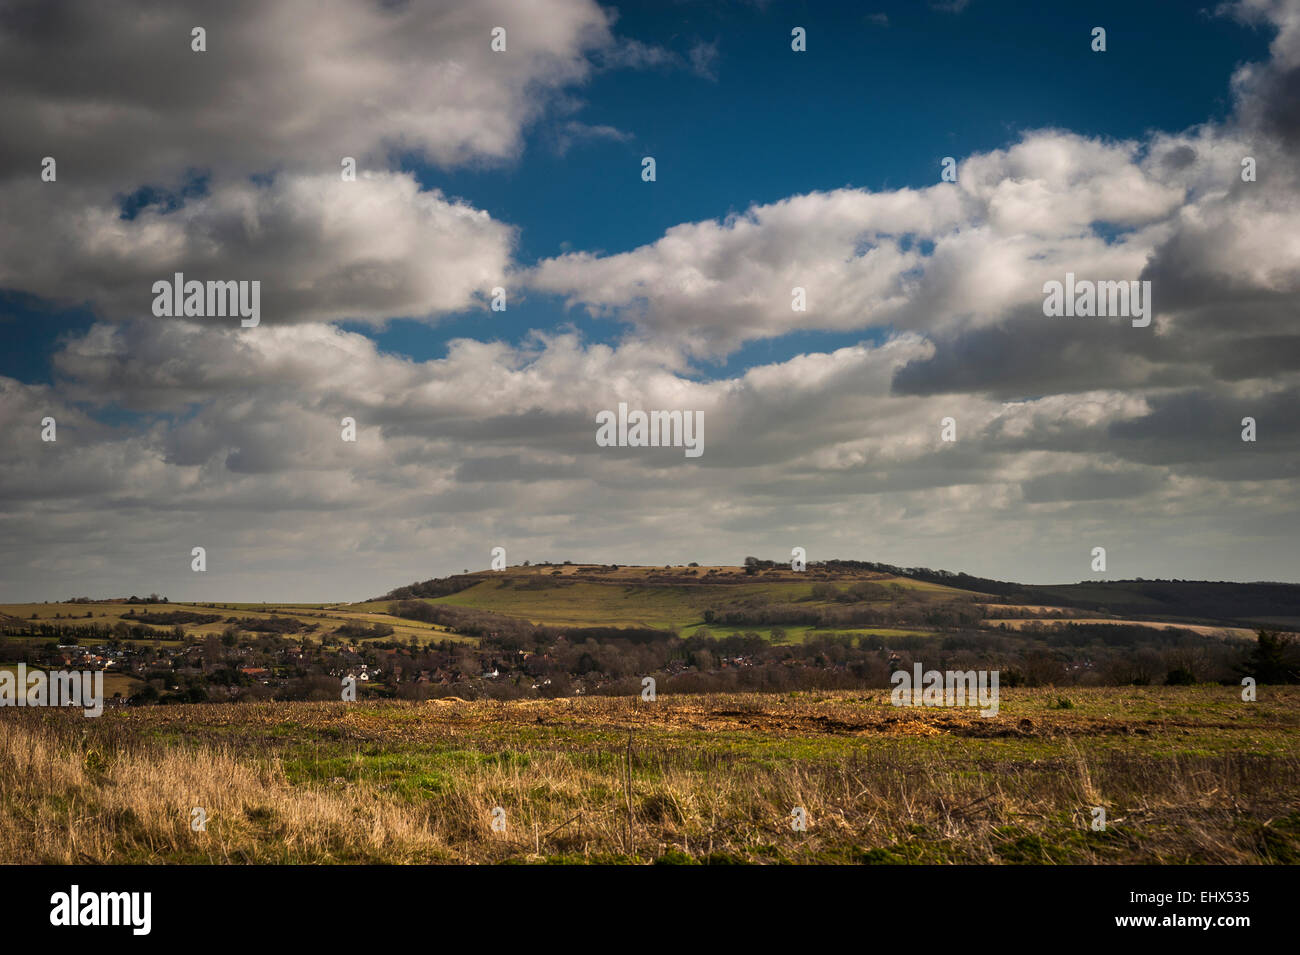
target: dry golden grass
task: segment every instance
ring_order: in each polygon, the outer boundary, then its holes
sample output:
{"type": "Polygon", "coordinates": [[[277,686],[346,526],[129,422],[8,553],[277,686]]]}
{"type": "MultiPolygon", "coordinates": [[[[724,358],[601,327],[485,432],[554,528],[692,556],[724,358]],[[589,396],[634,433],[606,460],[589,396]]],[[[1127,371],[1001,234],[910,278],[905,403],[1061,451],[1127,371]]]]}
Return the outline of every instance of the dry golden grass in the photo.
{"type": "Polygon", "coordinates": [[[1042,691],[1004,691],[1003,710],[993,721],[949,710],[894,709],[877,694],[827,694],[813,699],[752,695],[663,698],[655,705],[614,697],[506,704],[486,702],[212,705],[117,710],[90,722],[63,711],[0,712],[0,859],[11,862],[499,862],[503,861],[1004,862],[1300,862],[1300,763],[1295,748],[1296,691],[1279,691],[1254,710],[1224,702],[1215,688],[1091,691],[1066,710],[1042,691]],[[208,813],[206,832],[190,831],[190,810],[199,805],[208,813]],[[1093,806],[1107,809],[1107,832],[1089,830],[1093,806]],[[790,828],[795,806],[807,812],[807,832],[790,828]],[[505,809],[506,832],[491,829],[493,808],[505,809]]]}
{"type": "Polygon", "coordinates": [[[0,859],[17,863],[148,862],[268,862],[369,856],[402,863],[426,857],[437,848],[431,832],[415,823],[403,809],[365,789],[346,794],[289,786],[276,764],[246,761],[221,748],[132,746],[109,752],[65,724],[31,717],[8,720],[0,744],[0,859]],[[191,831],[191,809],[197,806],[207,811],[206,832],[191,831]]]}

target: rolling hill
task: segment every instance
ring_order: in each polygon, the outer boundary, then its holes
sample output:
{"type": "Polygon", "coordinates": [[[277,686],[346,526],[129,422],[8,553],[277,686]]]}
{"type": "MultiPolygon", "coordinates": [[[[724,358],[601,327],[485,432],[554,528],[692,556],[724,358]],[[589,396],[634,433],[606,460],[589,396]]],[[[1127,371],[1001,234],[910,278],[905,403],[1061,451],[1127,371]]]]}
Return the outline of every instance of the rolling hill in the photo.
{"type": "Polygon", "coordinates": [[[786,566],[757,560],[748,566],[626,566],[577,564],[517,566],[413,583],[365,603],[349,605],[347,610],[420,617],[418,602],[449,609],[435,620],[454,621],[470,613],[498,616],[541,626],[564,628],[640,628],[689,635],[701,631],[757,631],[776,641],[799,640],[812,629],[897,635],[963,627],[981,628],[1051,621],[1197,627],[1203,632],[1246,633],[1260,625],[1292,630],[1300,626],[1300,584],[1176,581],[1101,581],[1056,585],[1023,585],[946,572],[835,560],[797,572],[786,566]]]}

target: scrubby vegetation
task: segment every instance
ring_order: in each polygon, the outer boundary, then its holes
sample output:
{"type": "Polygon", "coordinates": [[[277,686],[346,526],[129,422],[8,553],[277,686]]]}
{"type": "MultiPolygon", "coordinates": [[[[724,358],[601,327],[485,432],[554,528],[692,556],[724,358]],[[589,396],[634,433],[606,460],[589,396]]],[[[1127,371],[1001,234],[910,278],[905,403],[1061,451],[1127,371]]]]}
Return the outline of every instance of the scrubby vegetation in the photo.
{"type": "Polygon", "coordinates": [[[1300,689],[1271,690],[1249,705],[1229,688],[1072,689],[1065,707],[1059,691],[1007,690],[998,716],[988,719],[963,711],[891,707],[884,693],[691,696],[539,702],[305,703],[123,709],[90,722],[68,712],[0,712],[0,856],[15,863],[350,862],[967,863],[1300,863],[1300,689]],[[1106,808],[1107,830],[1092,831],[1093,807],[1106,808]],[[206,811],[206,832],[190,829],[193,807],[206,811]],[[806,832],[791,827],[793,809],[805,810],[806,832]],[[497,807],[504,811],[505,831],[490,826],[497,807]]]}

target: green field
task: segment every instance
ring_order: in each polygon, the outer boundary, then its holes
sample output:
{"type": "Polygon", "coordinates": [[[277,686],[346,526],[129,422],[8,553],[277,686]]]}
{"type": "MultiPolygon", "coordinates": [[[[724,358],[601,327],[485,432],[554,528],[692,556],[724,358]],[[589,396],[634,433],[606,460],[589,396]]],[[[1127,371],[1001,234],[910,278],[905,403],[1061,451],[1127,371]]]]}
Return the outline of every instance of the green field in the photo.
{"type": "MultiPolygon", "coordinates": [[[[104,691],[106,698],[111,699],[115,696],[131,697],[145,682],[132,675],[109,670],[104,672],[104,691]]],[[[0,670],[17,673],[17,664],[7,663],[0,663],[0,670]]],[[[53,668],[42,668],[28,666],[27,673],[40,669],[48,670],[53,668]]],[[[74,666],[67,669],[75,669],[74,666]]]]}

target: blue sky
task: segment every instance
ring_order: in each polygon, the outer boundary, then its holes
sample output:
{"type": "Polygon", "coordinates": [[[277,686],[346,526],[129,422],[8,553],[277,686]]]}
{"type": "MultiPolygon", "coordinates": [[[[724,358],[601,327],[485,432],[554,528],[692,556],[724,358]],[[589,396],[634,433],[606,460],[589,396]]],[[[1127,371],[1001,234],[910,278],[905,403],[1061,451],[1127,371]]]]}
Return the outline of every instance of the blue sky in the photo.
{"type": "MultiPolygon", "coordinates": [[[[1221,115],[1228,107],[1223,78],[1239,63],[1264,56],[1268,34],[1207,14],[1201,4],[1098,3],[1082,14],[1061,4],[983,3],[956,14],[919,3],[620,4],[617,31],[687,56],[693,43],[717,44],[711,78],[686,69],[601,72],[580,94],[586,105],[575,117],[590,125],[615,127],[631,135],[627,142],[587,141],[558,156],[543,130],[533,130],[522,162],[449,174],[428,165],[412,164],[423,184],[461,197],[522,229],[517,259],[524,265],[571,250],[618,253],[652,242],[677,223],[721,218],[798,193],[849,187],[877,190],[929,186],[937,178],[940,160],[1006,146],[1025,130],[1055,126],[1087,135],[1134,139],[1153,129],[1178,130],[1221,115]],[[1104,60],[1089,47],[1092,26],[1112,24],[1104,60]],[[796,25],[809,30],[808,54],[791,54],[789,30],[796,25]],[[640,182],[640,160],[654,155],[659,171],[655,184],[640,182]]],[[[863,339],[861,334],[795,333],[781,340],[754,344],[725,362],[700,364],[703,375],[732,375],[755,361],[776,361],[812,348],[840,347],[863,339]]],[[[422,323],[401,321],[375,336],[384,348],[419,358],[440,356],[447,337],[476,334],[476,315],[442,321],[432,336],[422,323]]],[[[573,320],[593,340],[613,340],[619,330],[545,297],[514,310],[497,335],[573,320]]]]}
{"type": "MultiPolygon", "coordinates": [[[[1200,3],[1090,3],[1085,13],[1066,6],[978,0],[957,13],[923,3],[626,3],[617,5],[616,34],[676,53],[681,63],[646,69],[607,67],[565,95],[573,101],[570,120],[620,130],[627,140],[579,139],[561,153],[553,116],[526,129],[523,156],[447,170],[408,155],[399,165],[414,172],[424,187],[441,189],[520,229],[516,260],[523,267],[570,250],[617,253],[653,242],[677,223],[722,218],[794,194],[847,187],[877,190],[926,187],[936,180],[940,160],[1007,146],[1024,130],[1056,127],[1091,136],[1138,139],[1153,129],[1172,131],[1221,117],[1229,108],[1225,79],[1240,63],[1265,57],[1270,33],[1210,14],[1200,3]],[[1089,48],[1091,28],[1108,26],[1107,53],[1098,56],[1089,48]],[[640,182],[641,156],[655,156],[659,175],[654,184],[640,182]],[[808,53],[790,52],[790,28],[808,30],[808,53]],[[714,51],[704,71],[690,67],[691,50],[702,45],[714,51]]],[[[65,335],[82,332],[95,320],[92,306],[61,308],[18,292],[0,290],[0,373],[25,382],[50,382],[52,353],[65,335]]],[[[420,360],[444,356],[450,338],[484,336],[483,312],[471,311],[427,321],[397,319],[384,330],[362,322],[344,326],[373,338],[385,350],[420,360]]],[[[573,325],[590,341],[616,342],[624,330],[616,321],[593,321],[558,298],[533,291],[491,322],[491,336],[517,343],[531,329],[573,325]]],[[[696,362],[696,373],[704,379],[735,374],[752,365],[881,338],[886,328],[869,333],[800,332],[746,345],[723,360],[696,362]]],[[[128,193],[123,207],[134,211],[141,194],[128,193]]]]}

